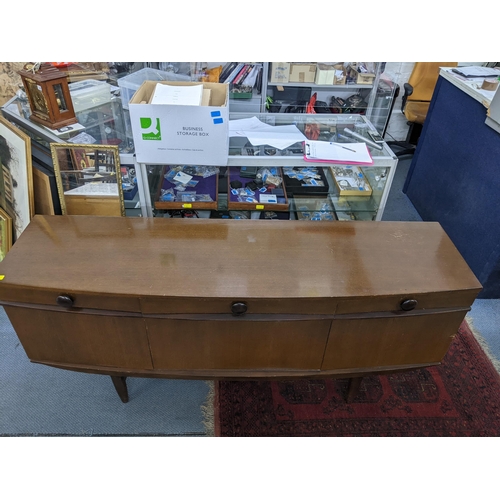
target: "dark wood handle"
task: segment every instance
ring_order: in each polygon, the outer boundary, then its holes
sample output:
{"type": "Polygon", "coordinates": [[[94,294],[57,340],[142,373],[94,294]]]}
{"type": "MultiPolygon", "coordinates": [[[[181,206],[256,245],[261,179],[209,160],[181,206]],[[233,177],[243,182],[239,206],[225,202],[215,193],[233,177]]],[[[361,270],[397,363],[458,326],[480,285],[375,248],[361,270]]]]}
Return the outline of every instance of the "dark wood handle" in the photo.
{"type": "Polygon", "coordinates": [[[74,299],[71,296],[67,295],[59,295],[56,300],[57,304],[62,306],[65,307],[72,307],[74,303],[74,299]]]}
{"type": "Polygon", "coordinates": [[[243,302],[234,302],[231,306],[231,310],[233,315],[239,316],[245,314],[247,310],[247,304],[243,302]]]}
{"type": "Polygon", "coordinates": [[[416,308],[418,301],[414,299],[406,299],[402,301],[400,305],[401,309],[405,311],[410,311],[416,308]]]}

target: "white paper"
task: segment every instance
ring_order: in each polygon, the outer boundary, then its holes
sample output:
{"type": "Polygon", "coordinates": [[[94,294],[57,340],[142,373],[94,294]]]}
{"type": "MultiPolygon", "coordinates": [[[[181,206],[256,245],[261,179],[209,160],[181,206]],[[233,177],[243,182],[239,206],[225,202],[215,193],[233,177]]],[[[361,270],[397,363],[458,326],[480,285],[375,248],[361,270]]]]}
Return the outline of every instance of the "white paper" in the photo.
{"type": "Polygon", "coordinates": [[[273,126],[265,123],[264,123],[254,116],[254,117],[242,119],[232,120],[229,121],[228,131],[229,137],[239,136],[246,137],[247,132],[255,130],[267,130],[273,126]]]}
{"type": "Polygon", "coordinates": [[[305,146],[306,158],[313,160],[328,160],[344,162],[365,163],[371,164],[373,161],[370,155],[366,143],[339,143],[323,141],[306,141],[305,146]]]}
{"type": "Polygon", "coordinates": [[[491,91],[479,88],[478,91],[478,92],[491,102],[496,92],[496,90],[491,90],[491,91]]]}
{"type": "Polygon", "coordinates": [[[461,67],[453,68],[453,72],[463,75],[463,76],[472,78],[479,77],[485,78],[488,77],[493,77],[500,76],[500,71],[493,68],[486,67],[480,66],[469,66],[465,67],[461,67]]]}
{"type": "Polygon", "coordinates": [[[67,140],[67,142],[71,143],[80,144],[93,144],[97,142],[95,138],[87,133],[86,132],[82,132],[67,140]]]}
{"type": "Polygon", "coordinates": [[[52,129],[48,127],[43,126],[45,128],[54,134],[59,136],[60,135],[67,134],[67,133],[85,129],[85,127],[79,123],[75,123],[73,124],[64,126],[58,129],[52,129]]]}
{"type": "Polygon", "coordinates": [[[181,183],[182,184],[186,184],[194,177],[183,172],[179,171],[174,177],[173,180],[174,180],[181,183]]]}
{"type": "Polygon", "coordinates": [[[255,146],[264,145],[268,145],[281,150],[286,148],[298,142],[303,142],[307,139],[295,125],[284,125],[280,126],[275,126],[265,130],[253,130],[247,133],[247,137],[251,144],[255,146]]]}
{"type": "Polygon", "coordinates": [[[189,105],[200,106],[202,101],[203,91],[203,85],[180,86],[157,83],[155,89],[151,102],[151,104],[185,105],[189,105]]]}
{"type": "Polygon", "coordinates": [[[107,196],[114,197],[118,196],[118,185],[115,183],[88,183],[84,185],[78,187],[64,192],[64,195],[75,195],[98,196],[107,196]]]}
{"type": "Polygon", "coordinates": [[[229,136],[232,137],[236,136],[247,137],[250,143],[255,146],[268,145],[281,150],[286,148],[298,142],[304,142],[306,138],[295,125],[289,125],[273,126],[262,122],[256,117],[245,119],[235,120],[229,121],[229,136]]]}

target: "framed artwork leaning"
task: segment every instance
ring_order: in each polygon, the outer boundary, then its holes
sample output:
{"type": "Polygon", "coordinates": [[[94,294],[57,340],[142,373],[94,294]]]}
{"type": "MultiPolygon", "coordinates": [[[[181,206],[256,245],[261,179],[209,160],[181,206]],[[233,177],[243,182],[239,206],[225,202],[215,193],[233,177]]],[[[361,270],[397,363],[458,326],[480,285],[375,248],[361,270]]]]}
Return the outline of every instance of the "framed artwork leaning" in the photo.
{"type": "Polygon", "coordinates": [[[50,146],[62,215],[69,215],[125,216],[122,173],[121,172],[118,146],[114,145],[50,143],[50,146]]]}
{"type": "Polygon", "coordinates": [[[48,215],[61,215],[61,210],[55,173],[50,170],[35,158],[33,156],[32,164],[34,196],[35,214],[48,215]]]}
{"type": "Polygon", "coordinates": [[[12,218],[2,209],[0,209],[0,262],[4,259],[7,253],[10,249],[12,245],[12,218]]]}
{"type": "Polygon", "coordinates": [[[13,232],[13,243],[17,240],[30,221],[34,213],[33,181],[31,155],[31,141],[29,137],[9,122],[0,116],[0,206],[12,220],[13,232]]]}

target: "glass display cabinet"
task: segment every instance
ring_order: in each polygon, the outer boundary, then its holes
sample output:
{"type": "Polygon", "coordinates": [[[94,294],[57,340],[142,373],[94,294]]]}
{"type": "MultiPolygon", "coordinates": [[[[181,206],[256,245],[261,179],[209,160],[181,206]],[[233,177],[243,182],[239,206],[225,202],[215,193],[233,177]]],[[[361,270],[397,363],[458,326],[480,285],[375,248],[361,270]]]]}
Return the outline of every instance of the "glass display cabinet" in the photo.
{"type": "MultiPolygon", "coordinates": [[[[53,169],[50,148],[51,143],[104,144],[117,145],[123,177],[125,211],[127,216],[160,217],[178,216],[326,220],[381,220],[398,160],[384,141],[376,147],[367,146],[374,162],[370,166],[305,162],[302,141],[279,149],[270,144],[253,145],[246,137],[230,137],[227,164],[216,168],[199,165],[161,165],[141,164],[136,161],[127,102],[124,106],[121,87],[106,82],[89,79],[69,84],[78,124],[53,130],[30,120],[30,109],[27,100],[21,91],[1,108],[3,115],[32,138],[32,156],[53,169]]],[[[371,141],[370,132],[380,132],[380,126],[368,119],[373,114],[321,113],[312,114],[283,112],[232,112],[230,99],[230,121],[255,117],[263,123],[274,126],[293,124],[308,137],[307,130],[312,127],[318,132],[318,141],[354,142],[352,138],[345,135],[345,130],[354,132],[371,141]]],[[[373,91],[381,81],[382,69],[377,62],[376,78],[370,86],[370,102],[374,111],[373,91]]],[[[268,63],[264,63],[264,82],[268,80],[268,63]]],[[[268,88],[265,82],[262,90],[265,97],[268,88]]],[[[348,84],[343,90],[352,90],[348,84]]]]}
{"type": "MultiPolygon", "coordinates": [[[[165,217],[180,216],[268,219],[349,220],[381,220],[398,160],[385,142],[367,146],[373,161],[373,165],[356,165],[305,161],[302,141],[295,143],[283,149],[267,144],[254,145],[244,136],[232,136],[229,141],[228,165],[217,167],[145,164],[141,166],[147,177],[145,197],[148,215],[165,217]]],[[[369,132],[376,132],[375,128],[365,116],[358,115],[266,113],[258,114],[231,113],[230,121],[255,117],[265,124],[276,126],[293,124],[303,133],[313,127],[317,132],[317,140],[344,142],[356,142],[346,134],[350,130],[372,142],[369,132]]]]}

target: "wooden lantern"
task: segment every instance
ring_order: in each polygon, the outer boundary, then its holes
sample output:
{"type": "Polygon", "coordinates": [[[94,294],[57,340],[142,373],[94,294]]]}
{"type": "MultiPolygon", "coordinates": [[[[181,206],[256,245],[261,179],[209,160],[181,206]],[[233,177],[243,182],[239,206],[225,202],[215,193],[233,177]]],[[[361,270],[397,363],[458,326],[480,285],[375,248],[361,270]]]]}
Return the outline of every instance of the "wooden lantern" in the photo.
{"type": "Polygon", "coordinates": [[[52,129],[57,129],[77,122],[69,90],[67,78],[66,74],[59,70],[59,69],[48,64],[42,64],[38,69],[34,66],[27,65],[24,69],[19,71],[29,102],[31,110],[30,119],[35,122],[46,126],[52,129]]]}

